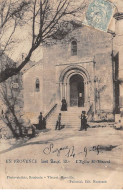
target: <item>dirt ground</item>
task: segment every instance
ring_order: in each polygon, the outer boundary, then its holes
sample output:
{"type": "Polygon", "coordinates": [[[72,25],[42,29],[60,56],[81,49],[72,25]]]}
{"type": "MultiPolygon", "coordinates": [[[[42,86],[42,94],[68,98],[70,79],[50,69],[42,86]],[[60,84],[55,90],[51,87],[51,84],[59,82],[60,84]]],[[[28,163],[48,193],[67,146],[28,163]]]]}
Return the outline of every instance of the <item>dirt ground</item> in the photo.
{"type": "Polygon", "coordinates": [[[58,131],[53,130],[49,130],[46,132],[42,132],[36,137],[29,140],[25,139],[16,141],[14,139],[8,140],[1,139],[0,152],[0,187],[9,189],[10,188],[15,189],[13,188],[28,189],[28,188],[35,189],[35,188],[42,189],[58,189],[70,189],[68,188],[79,189],[103,189],[101,188],[110,189],[118,189],[123,188],[123,131],[113,129],[112,127],[100,127],[98,128],[90,128],[86,131],[81,131],[69,129],[65,129],[58,131]]]}

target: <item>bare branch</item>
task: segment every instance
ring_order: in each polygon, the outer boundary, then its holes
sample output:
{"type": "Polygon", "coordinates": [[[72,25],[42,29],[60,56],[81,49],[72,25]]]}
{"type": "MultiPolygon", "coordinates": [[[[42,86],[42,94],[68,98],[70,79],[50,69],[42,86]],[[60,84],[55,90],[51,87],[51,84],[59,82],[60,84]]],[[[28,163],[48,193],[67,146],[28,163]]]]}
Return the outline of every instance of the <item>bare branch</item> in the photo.
{"type": "Polygon", "coordinates": [[[17,24],[15,19],[15,22],[13,30],[10,35],[3,49],[1,54],[0,55],[1,57],[5,51],[7,47],[10,43],[10,41],[15,31],[17,24]]]}
{"type": "MultiPolygon", "coordinates": [[[[17,9],[13,8],[11,8],[12,4],[11,3],[10,9],[8,6],[8,11],[6,16],[7,20],[11,18],[15,20],[15,17],[20,18],[23,14],[23,12],[29,7],[27,6],[32,6],[31,12],[32,11],[33,12],[33,16],[31,16],[29,24],[32,22],[31,27],[32,31],[31,36],[32,34],[32,42],[30,50],[28,52],[26,57],[22,61],[18,67],[8,67],[0,72],[0,82],[2,82],[11,77],[14,75],[18,74],[21,70],[30,60],[32,53],[38,48],[40,44],[44,43],[48,38],[52,38],[53,34],[57,33],[58,28],[58,24],[62,21],[65,16],[69,15],[73,15],[79,12],[85,8],[85,3],[83,6],[75,8],[71,7],[71,2],[74,2],[71,0],[61,0],[54,2],[56,1],[48,0],[40,0],[28,1],[22,0],[21,4],[17,6],[17,9]]],[[[5,49],[10,42],[11,38],[14,33],[16,26],[15,27],[6,44],[5,49]]],[[[2,21],[4,21],[3,18],[2,21]]],[[[66,34],[68,33],[67,31],[66,34]]]]}
{"type": "Polygon", "coordinates": [[[33,12],[33,16],[32,29],[32,47],[34,45],[35,35],[35,22],[36,12],[35,14],[36,10],[36,4],[37,0],[35,0],[34,5],[33,12]]]}

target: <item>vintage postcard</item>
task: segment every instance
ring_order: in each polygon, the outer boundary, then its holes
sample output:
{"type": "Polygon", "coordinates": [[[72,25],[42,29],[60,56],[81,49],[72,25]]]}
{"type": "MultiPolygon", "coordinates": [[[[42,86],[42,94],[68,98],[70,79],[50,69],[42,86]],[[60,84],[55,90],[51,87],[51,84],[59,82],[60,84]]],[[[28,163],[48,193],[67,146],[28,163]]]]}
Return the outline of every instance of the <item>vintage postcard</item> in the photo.
{"type": "Polygon", "coordinates": [[[123,0],[27,0],[0,0],[0,189],[123,189],[123,0]]]}

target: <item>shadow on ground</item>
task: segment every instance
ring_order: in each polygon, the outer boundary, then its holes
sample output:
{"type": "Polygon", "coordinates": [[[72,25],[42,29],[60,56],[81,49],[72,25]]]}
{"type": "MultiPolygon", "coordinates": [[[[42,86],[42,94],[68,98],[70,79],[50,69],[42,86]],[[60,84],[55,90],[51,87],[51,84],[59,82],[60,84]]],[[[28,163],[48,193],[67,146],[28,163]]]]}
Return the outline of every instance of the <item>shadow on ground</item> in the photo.
{"type": "MultiPolygon", "coordinates": [[[[75,137],[75,133],[69,134],[71,133],[67,133],[62,135],[61,134],[56,136],[56,135],[49,139],[46,139],[42,141],[38,140],[38,141],[30,141],[37,138],[37,139],[39,138],[38,136],[40,135],[38,135],[35,137],[24,138],[23,140],[16,140],[16,144],[15,142],[10,148],[0,151],[0,154],[3,154],[7,152],[11,151],[15,149],[20,148],[24,146],[35,145],[41,145],[50,143],[55,142],[61,140],[70,138],[75,137]]],[[[112,149],[118,147],[116,146],[109,145],[105,146],[99,145],[98,144],[99,150],[104,151],[112,151],[112,149]]],[[[48,132],[51,130],[49,129],[45,130],[43,130],[39,131],[39,134],[43,132],[44,133],[48,132]]],[[[80,136],[80,132],[78,131],[76,134],[76,136],[80,136]]],[[[87,133],[86,131],[86,136],[90,136],[87,133]]]]}

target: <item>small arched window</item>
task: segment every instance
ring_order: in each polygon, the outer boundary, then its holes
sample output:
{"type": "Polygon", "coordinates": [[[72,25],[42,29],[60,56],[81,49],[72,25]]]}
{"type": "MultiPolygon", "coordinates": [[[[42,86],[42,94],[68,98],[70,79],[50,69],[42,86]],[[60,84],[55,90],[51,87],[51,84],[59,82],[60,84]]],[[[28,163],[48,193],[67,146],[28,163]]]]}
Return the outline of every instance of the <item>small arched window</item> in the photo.
{"type": "Polygon", "coordinates": [[[76,42],[75,40],[71,42],[71,54],[72,56],[76,56],[77,54],[77,40],[76,42]]]}
{"type": "Polygon", "coordinates": [[[35,86],[36,93],[37,92],[41,91],[40,90],[40,83],[39,79],[36,79],[35,86]]]}

